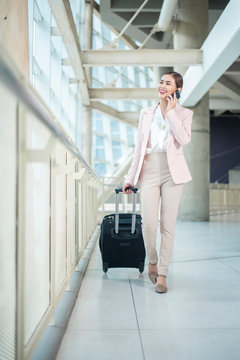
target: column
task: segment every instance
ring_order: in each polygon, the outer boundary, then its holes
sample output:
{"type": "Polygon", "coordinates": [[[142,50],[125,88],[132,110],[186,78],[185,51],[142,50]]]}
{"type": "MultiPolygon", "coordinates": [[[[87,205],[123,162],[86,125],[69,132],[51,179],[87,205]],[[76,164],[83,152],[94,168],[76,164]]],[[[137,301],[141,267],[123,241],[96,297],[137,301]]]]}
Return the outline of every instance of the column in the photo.
{"type": "Polygon", "coordinates": [[[154,78],[153,81],[153,86],[156,87],[157,87],[162,76],[163,75],[167,72],[172,71],[173,71],[173,68],[171,67],[162,67],[154,66],[153,69],[154,78]]]}
{"type": "MultiPolygon", "coordinates": [[[[210,128],[209,105],[209,97],[208,93],[192,109],[194,113],[192,125],[192,133],[191,142],[183,149],[193,180],[185,184],[184,187],[178,213],[178,219],[182,220],[197,221],[209,221],[209,198],[210,170],[209,172],[210,162],[209,156],[210,150],[210,138],[209,134],[210,128]]],[[[208,34],[208,0],[180,0],[176,23],[176,31],[174,34],[174,49],[196,49],[201,47],[208,34]]],[[[179,66],[175,66],[174,70],[184,75],[188,67],[179,66]]]]}
{"type": "MultiPolygon", "coordinates": [[[[88,164],[92,166],[92,113],[91,106],[83,106],[83,112],[84,130],[82,133],[82,150],[88,164]]],[[[84,50],[92,49],[92,30],[93,20],[92,22],[93,14],[93,4],[92,0],[85,0],[84,33],[84,50]]],[[[85,68],[86,75],[87,79],[88,87],[91,88],[92,84],[92,67],[88,68],[85,68]]]]}

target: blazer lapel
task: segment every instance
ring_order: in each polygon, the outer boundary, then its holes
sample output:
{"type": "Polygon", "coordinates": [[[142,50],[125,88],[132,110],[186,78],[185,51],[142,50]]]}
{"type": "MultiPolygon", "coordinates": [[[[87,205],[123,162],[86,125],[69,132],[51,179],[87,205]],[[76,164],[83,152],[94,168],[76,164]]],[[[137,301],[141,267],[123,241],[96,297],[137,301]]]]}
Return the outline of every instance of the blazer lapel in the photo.
{"type": "MultiPolygon", "coordinates": [[[[170,143],[174,140],[174,136],[172,132],[171,127],[169,133],[167,145],[167,149],[168,148],[170,143]]],[[[174,110],[177,114],[182,108],[177,102],[176,105],[174,109],[174,110]]]]}
{"type": "Polygon", "coordinates": [[[156,109],[159,103],[160,102],[158,102],[148,109],[144,111],[145,117],[144,125],[145,123],[144,130],[144,138],[147,139],[147,143],[146,147],[151,147],[150,131],[152,122],[154,115],[156,109]]]}
{"type": "MultiPolygon", "coordinates": [[[[151,107],[145,110],[144,113],[144,128],[143,126],[144,134],[144,145],[146,140],[147,142],[146,147],[151,147],[151,141],[150,132],[151,126],[155,111],[160,102],[158,102],[151,107]]],[[[170,127],[169,135],[168,136],[167,147],[168,149],[169,145],[173,139],[174,138],[170,127]]],[[[177,103],[175,108],[174,111],[177,112],[181,109],[181,106],[177,103]]]]}

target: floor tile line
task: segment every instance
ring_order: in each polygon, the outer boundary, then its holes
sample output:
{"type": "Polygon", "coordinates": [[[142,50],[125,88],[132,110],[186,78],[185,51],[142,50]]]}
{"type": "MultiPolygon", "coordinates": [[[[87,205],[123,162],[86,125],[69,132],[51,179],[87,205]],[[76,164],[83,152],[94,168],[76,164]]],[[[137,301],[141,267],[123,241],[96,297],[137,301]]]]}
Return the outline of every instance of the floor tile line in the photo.
{"type": "Polygon", "coordinates": [[[133,291],[131,281],[129,274],[129,273],[128,271],[129,281],[130,289],[132,297],[132,298],[134,309],[135,314],[136,318],[137,325],[139,336],[141,347],[143,358],[143,360],[146,360],[143,344],[141,334],[138,318],[136,307],[133,291]]]}
{"type": "MultiPolygon", "coordinates": [[[[75,332],[87,332],[85,331],[92,332],[103,332],[101,331],[116,332],[123,331],[134,332],[138,331],[138,329],[120,328],[97,328],[93,329],[87,328],[81,328],[77,329],[73,328],[68,328],[68,331],[75,332]]],[[[147,330],[151,330],[149,329],[144,329],[147,330]]]]}
{"type": "MultiPolygon", "coordinates": [[[[215,260],[226,259],[240,257],[240,255],[235,255],[231,256],[217,257],[216,257],[204,258],[198,259],[182,260],[173,261],[170,263],[182,263],[200,261],[211,260],[215,260]]],[[[211,254],[209,255],[211,256],[211,254]]]]}
{"type": "Polygon", "coordinates": [[[236,328],[173,328],[175,329],[169,328],[159,329],[153,328],[155,329],[147,328],[142,328],[141,331],[145,331],[162,332],[169,331],[173,332],[186,331],[217,331],[215,330],[220,331],[233,330],[240,331],[240,328],[238,327],[236,328]]]}
{"type": "Polygon", "coordinates": [[[219,261],[219,262],[224,265],[231,269],[232,270],[233,270],[238,273],[240,273],[240,271],[226,263],[222,261],[221,260],[220,258],[219,261]]]}

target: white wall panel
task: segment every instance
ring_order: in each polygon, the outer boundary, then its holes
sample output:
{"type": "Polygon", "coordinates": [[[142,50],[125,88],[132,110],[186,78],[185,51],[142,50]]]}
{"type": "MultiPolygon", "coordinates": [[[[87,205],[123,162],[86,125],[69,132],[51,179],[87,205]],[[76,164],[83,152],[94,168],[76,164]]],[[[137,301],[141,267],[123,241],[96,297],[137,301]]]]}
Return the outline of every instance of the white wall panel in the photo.
{"type": "Polygon", "coordinates": [[[33,117],[29,115],[26,122],[27,150],[26,148],[25,176],[20,180],[23,182],[22,186],[25,187],[25,204],[24,211],[25,223],[24,230],[25,236],[24,243],[25,253],[24,257],[25,259],[24,270],[25,274],[24,279],[25,287],[24,302],[25,324],[25,345],[46,311],[50,303],[50,281],[49,277],[50,263],[50,256],[49,252],[50,244],[50,182],[50,156],[47,152],[42,155],[40,161],[36,161],[32,152],[33,149],[38,152],[43,150],[50,138],[50,132],[40,123],[33,117]]]}
{"type": "Polygon", "coordinates": [[[16,110],[17,106],[16,101],[0,84],[0,97],[1,101],[0,112],[0,162],[1,166],[0,179],[0,359],[8,360],[15,358],[16,310],[16,264],[15,260],[16,248],[16,167],[17,163],[16,140],[16,110]]]}

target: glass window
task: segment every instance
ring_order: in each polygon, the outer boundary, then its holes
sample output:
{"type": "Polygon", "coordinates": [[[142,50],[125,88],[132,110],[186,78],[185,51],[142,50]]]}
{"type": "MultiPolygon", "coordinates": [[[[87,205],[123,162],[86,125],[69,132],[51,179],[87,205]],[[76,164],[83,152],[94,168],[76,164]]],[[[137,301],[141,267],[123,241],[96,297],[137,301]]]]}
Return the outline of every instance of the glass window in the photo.
{"type": "Polygon", "coordinates": [[[118,43],[119,47],[119,49],[124,50],[126,49],[126,47],[124,43],[120,40],[118,43]]]}
{"type": "MultiPolygon", "coordinates": [[[[75,77],[71,66],[62,66],[62,58],[68,58],[68,54],[66,50],[61,36],[55,36],[52,30],[57,26],[54,18],[52,14],[51,9],[47,0],[41,0],[41,7],[36,0],[29,0],[28,4],[29,24],[29,35],[30,77],[33,85],[44,100],[72,138],[77,139],[81,138],[80,132],[82,127],[78,125],[82,118],[79,118],[77,110],[81,103],[81,98],[76,96],[79,92],[77,84],[72,84],[70,80],[75,77]]],[[[74,14],[76,23],[80,22],[80,13],[82,8],[80,4],[79,0],[71,0],[71,5],[74,10],[74,14]]]]}
{"type": "Polygon", "coordinates": [[[122,78],[122,85],[124,88],[128,88],[129,87],[129,83],[127,79],[126,78],[122,78]]]}
{"type": "Polygon", "coordinates": [[[93,88],[99,88],[103,86],[103,83],[96,78],[92,78],[92,84],[93,88]]]}
{"type": "Polygon", "coordinates": [[[112,118],[110,122],[111,126],[111,134],[113,137],[120,138],[120,132],[119,125],[118,121],[117,121],[113,119],[112,118]]]}
{"type": "Polygon", "coordinates": [[[111,42],[111,33],[108,28],[107,28],[105,24],[102,23],[102,35],[104,43],[108,43],[111,42]]]}
{"type": "MultiPolygon", "coordinates": [[[[29,52],[30,78],[34,86],[69,134],[79,146],[82,128],[81,119],[83,113],[80,88],[73,80],[75,75],[71,66],[62,65],[62,59],[69,58],[61,36],[54,36],[54,30],[57,26],[49,5],[48,0],[28,0],[29,8],[29,52]]],[[[103,174],[106,169],[110,172],[114,170],[114,163],[122,154],[122,145],[131,146],[134,141],[134,129],[121,124],[117,121],[96,111],[92,111],[93,142],[93,164],[97,164],[99,171],[96,172],[103,174]]],[[[100,88],[114,81],[117,77],[116,87],[125,88],[145,86],[152,87],[152,71],[149,67],[138,66],[134,68],[120,66],[112,67],[92,67],[92,88],[100,88]],[[122,75],[118,76],[123,70],[122,75]]],[[[116,36],[97,16],[93,14],[93,49],[100,49],[103,45],[112,41],[116,36]]],[[[69,0],[80,41],[81,48],[83,49],[84,22],[85,0],[69,0]]],[[[130,100],[100,100],[104,103],[119,111],[138,111],[147,104],[151,105],[152,101],[130,100]]],[[[126,50],[128,47],[121,39],[118,43],[118,48],[126,50]]]]}
{"type": "Polygon", "coordinates": [[[140,78],[139,69],[135,67],[134,69],[135,83],[138,88],[140,85],[140,78]]]}
{"type": "Polygon", "coordinates": [[[92,112],[93,126],[93,131],[103,132],[103,125],[102,114],[100,114],[100,113],[93,110],[92,112]]]}
{"type": "Polygon", "coordinates": [[[80,34],[81,20],[82,20],[81,16],[81,12],[80,11],[81,9],[81,5],[84,5],[85,2],[84,1],[74,0],[69,0],[73,16],[75,24],[78,34],[80,34]],[[80,3],[84,3],[82,4],[80,5],[80,3]]]}
{"type": "Polygon", "coordinates": [[[93,14],[93,27],[94,31],[95,31],[99,34],[101,34],[102,29],[101,25],[101,21],[99,17],[93,14]]]}
{"type": "Polygon", "coordinates": [[[108,102],[107,102],[109,106],[113,107],[114,109],[118,109],[118,104],[117,100],[108,100],[108,102]]]}
{"type": "Polygon", "coordinates": [[[103,136],[95,135],[96,139],[95,152],[95,158],[105,160],[105,151],[104,142],[104,138],[103,136]]]}
{"type": "Polygon", "coordinates": [[[120,157],[121,159],[122,154],[121,147],[121,143],[117,141],[112,141],[112,145],[113,157],[114,162],[116,162],[120,157]]]}
{"type": "Polygon", "coordinates": [[[92,49],[95,50],[97,49],[97,36],[95,32],[93,30],[92,43],[92,49]]]}
{"type": "Polygon", "coordinates": [[[125,100],[124,103],[124,111],[131,111],[132,105],[131,101],[125,100]]]}
{"type": "Polygon", "coordinates": [[[95,162],[94,165],[95,170],[98,175],[100,176],[104,176],[106,174],[107,170],[106,163],[101,163],[95,162]]]}
{"type": "Polygon", "coordinates": [[[134,143],[134,135],[133,128],[129,126],[127,126],[127,140],[129,145],[133,145],[134,143]]]}
{"type": "Polygon", "coordinates": [[[105,70],[106,79],[106,83],[108,84],[112,82],[117,78],[118,72],[113,68],[107,67],[105,70]]]}

